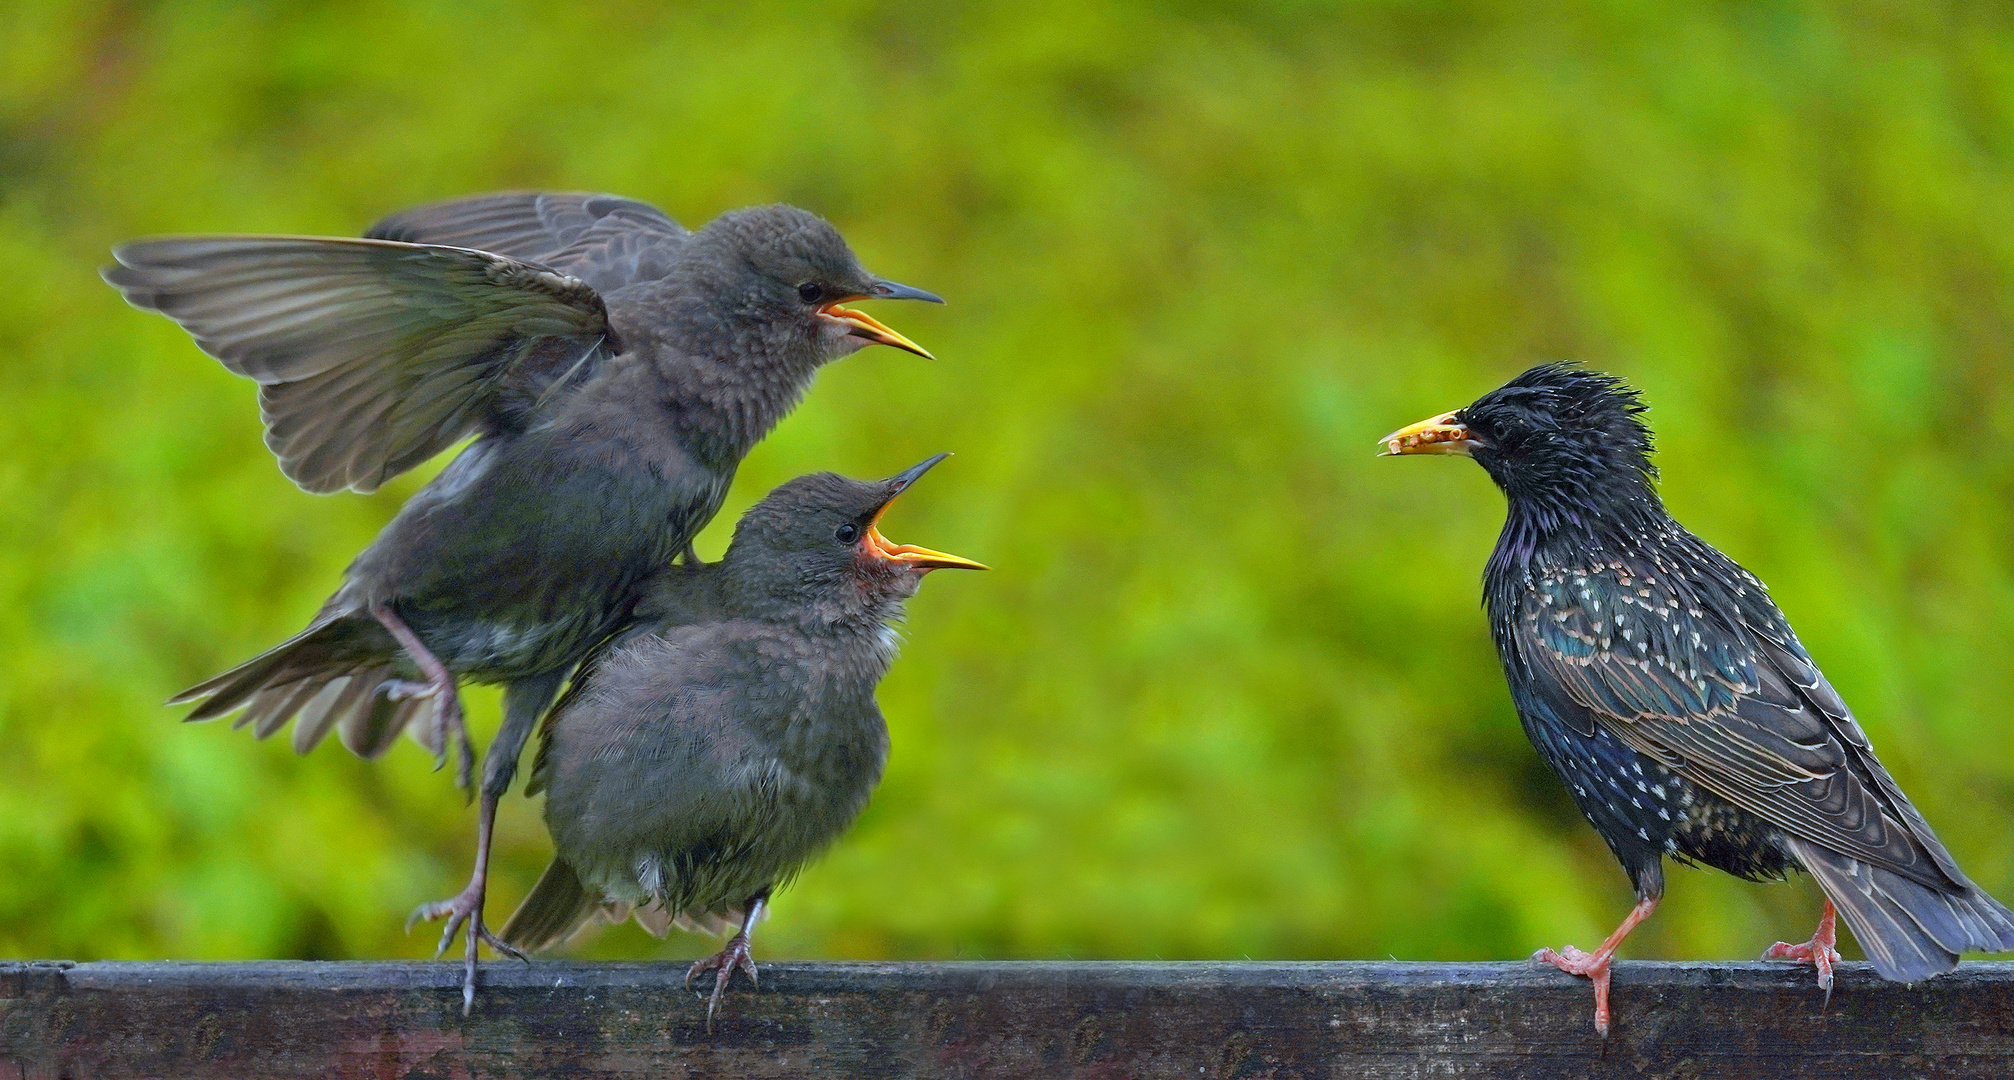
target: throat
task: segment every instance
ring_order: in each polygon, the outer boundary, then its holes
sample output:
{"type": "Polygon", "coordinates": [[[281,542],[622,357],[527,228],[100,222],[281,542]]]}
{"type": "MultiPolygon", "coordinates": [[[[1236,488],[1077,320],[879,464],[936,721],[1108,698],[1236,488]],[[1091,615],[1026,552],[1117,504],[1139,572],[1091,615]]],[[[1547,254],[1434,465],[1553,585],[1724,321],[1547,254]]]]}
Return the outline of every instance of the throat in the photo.
{"type": "Polygon", "coordinates": [[[1489,576],[1525,571],[1536,561],[1556,562],[1638,549],[1648,539],[1661,535],[1669,519],[1656,493],[1646,481],[1638,481],[1601,489],[1550,489],[1534,492],[1506,488],[1508,507],[1504,527],[1488,565],[1489,576]]]}

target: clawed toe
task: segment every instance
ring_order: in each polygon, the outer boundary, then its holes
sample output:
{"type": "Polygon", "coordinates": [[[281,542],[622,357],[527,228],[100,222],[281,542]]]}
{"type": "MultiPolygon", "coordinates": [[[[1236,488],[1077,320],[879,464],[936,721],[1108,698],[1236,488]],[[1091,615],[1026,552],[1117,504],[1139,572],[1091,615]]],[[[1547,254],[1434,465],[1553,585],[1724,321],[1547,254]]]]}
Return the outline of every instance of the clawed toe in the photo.
{"type": "Polygon", "coordinates": [[[1833,967],[1842,960],[1836,948],[1836,910],[1829,897],[1825,902],[1818,925],[1811,940],[1796,944],[1779,941],[1763,952],[1762,960],[1783,960],[1811,964],[1816,970],[1816,982],[1825,993],[1825,1004],[1829,1005],[1829,998],[1834,984],[1833,967]]]}
{"type": "Polygon", "coordinates": [[[529,963],[529,957],[525,952],[499,938],[490,931],[483,918],[485,891],[472,887],[455,897],[422,905],[413,911],[405,924],[408,932],[421,922],[445,918],[446,922],[435,953],[436,958],[444,954],[459,931],[466,930],[465,966],[463,987],[464,1015],[472,1011],[476,982],[478,941],[501,954],[529,963]]]}
{"type": "Polygon", "coordinates": [[[686,987],[690,989],[694,979],[704,972],[715,972],[715,984],[709,996],[707,1019],[709,1031],[718,1008],[736,970],[745,972],[752,987],[759,988],[759,976],[746,938],[738,934],[720,952],[694,962],[688,969],[685,980],[686,987]]]}
{"type": "Polygon", "coordinates": [[[1570,975],[1587,978],[1592,982],[1595,998],[1593,1025],[1598,1035],[1604,1039],[1608,1036],[1611,1016],[1609,1001],[1612,955],[1601,952],[1589,953],[1569,945],[1560,950],[1542,949],[1532,955],[1532,965],[1550,965],[1570,975]]]}
{"type": "Polygon", "coordinates": [[[1784,960],[1812,965],[1816,971],[1816,983],[1827,994],[1827,1003],[1834,984],[1833,967],[1841,961],[1841,956],[1831,944],[1815,941],[1795,944],[1778,941],[1763,953],[1761,960],[1784,960]]]}

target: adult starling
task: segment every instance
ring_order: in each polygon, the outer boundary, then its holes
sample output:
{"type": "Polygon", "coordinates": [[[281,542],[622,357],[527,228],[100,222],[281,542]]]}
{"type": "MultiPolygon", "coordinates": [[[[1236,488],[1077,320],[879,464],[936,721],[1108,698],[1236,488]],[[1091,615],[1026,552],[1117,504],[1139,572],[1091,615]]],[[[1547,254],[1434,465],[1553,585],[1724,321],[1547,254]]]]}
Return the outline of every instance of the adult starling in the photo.
{"type": "Polygon", "coordinates": [[[1961,952],[2014,949],[2014,914],[1971,883],[1875,756],[1863,730],[1807,653],[1759,579],[1673,521],[1655,491],[1650,439],[1638,394],[1615,378],[1565,363],[1533,368],[1462,409],[1398,430],[1384,440],[1385,454],[1460,454],[1480,463],[1508,498],[1506,523],[1485,572],[1485,601],[1496,646],[1525,732],[1632,878],[1639,901],[1617,930],[1593,952],[1542,950],[1532,958],[1594,981],[1596,1031],[1607,1034],[1610,960],[1622,939],[1656,907],[1663,893],[1663,858],[1712,866],[1745,879],[1779,879],[1790,869],[1809,871],[1828,898],[1817,931],[1807,944],[1776,943],[1764,956],[1812,963],[1829,998],[1838,909],[1882,977],[1910,983],[1952,969],[1961,952]]]}
{"type": "Polygon", "coordinates": [[[267,440],[287,476],[308,491],[367,490],[472,435],[474,441],[408,503],[348,569],[344,583],[300,635],[171,699],[197,702],[190,721],[244,711],[239,723],[264,738],[295,718],[294,747],[304,753],[333,729],[353,752],[375,757],[410,723],[441,759],[458,742],[458,781],[470,787],[473,754],[463,727],[456,677],[506,684],[504,721],[485,761],[474,875],[460,896],[418,910],[416,918],[448,918],[442,948],[466,920],[470,1001],[478,939],[498,946],[481,919],[491,821],[534,724],[576,661],[627,620],[641,585],[674,560],[718,510],[740,460],[800,398],[818,367],[874,342],[930,354],[846,303],[863,298],[938,299],[868,274],[830,223],[782,204],[727,213],[691,235],[649,205],[604,195],[514,193],[423,207],[388,218],[363,239],[259,236],[168,238],[122,244],[105,276],[133,304],[170,315],[231,370],[258,380],[267,440]]]}
{"type": "Polygon", "coordinates": [[[566,940],[599,912],[620,920],[627,912],[660,937],[668,927],[739,929],[718,954],[691,965],[686,981],[714,970],[709,1020],[737,968],[757,980],[748,939],[772,892],[844,832],[865,805],[883,769],[888,735],[873,692],[895,656],[902,605],[932,568],[985,568],[961,557],[886,541],[876,526],[892,500],[945,455],[939,455],[885,481],[868,483],[824,473],[792,479],[743,516],[724,559],[692,575],[678,568],[668,574],[659,616],[670,623],[618,646],[586,668],[545,724],[528,791],[546,791],[545,816],[557,856],[501,933],[505,940],[528,952],[566,940]]]}

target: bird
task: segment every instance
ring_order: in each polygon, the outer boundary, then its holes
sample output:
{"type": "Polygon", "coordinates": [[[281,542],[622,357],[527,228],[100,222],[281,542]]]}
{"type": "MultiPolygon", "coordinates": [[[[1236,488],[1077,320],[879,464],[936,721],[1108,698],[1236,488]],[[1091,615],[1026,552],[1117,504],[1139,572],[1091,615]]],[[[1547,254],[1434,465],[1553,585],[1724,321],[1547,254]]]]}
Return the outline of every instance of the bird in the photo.
{"type": "Polygon", "coordinates": [[[758,983],[749,939],[773,892],[845,832],[866,804],[881,775],[889,738],[874,692],[898,651],[895,625],[926,574],[940,568],[987,569],[963,557],[888,541],[877,526],[893,500],[947,455],[937,455],[886,480],[866,483],[826,472],[799,477],[775,489],[740,519],[724,557],[694,572],[675,567],[659,581],[657,618],[586,666],[544,723],[527,790],[545,793],[544,815],[557,855],[501,931],[503,939],[527,953],[565,942],[599,915],[618,921],[631,914],[657,937],[670,925],[734,933],[721,951],[690,966],[686,982],[713,971],[709,1023],[737,969],[758,983]]]}
{"type": "Polygon", "coordinates": [[[1879,975],[1905,984],[1950,971],[1962,952],[2014,950],[2014,914],[1969,880],[1878,759],[1864,730],[1805,648],[1759,578],[1673,520],[1657,493],[1652,441],[1640,393],[1616,377],[1569,362],[1535,366],[1467,406],[1400,429],[1382,440],[1383,455],[1462,455],[1478,462],[1507,498],[1507,519],[1485,569],[1483,603],[1522,729],[1631,878],[1638,903],[1594,951],[1541,949],[1532,960],[1593,981],[1596,1033],[1608,1034],[1610,963],[1619,944],[1656,908],[1664,892],[1663,859],[1712,867],[1748,880],[1781,880],[1790,870],[1809,873],[1826,897],[1817,930],[1804,944],[1777,942],[1763,957],[1810,963],[1829,1001],[1837,954],[1835,917],[1843,917],[1879,975]]]}
{"type": "Polygon", "coordinates": [[[412,920],[446,918],[441,949],[467,924],[465,1008],[473,1004],[477,941],[501,948],[482,916],[495,803],[510,787],[524,743],[577,661],[626,623],[640,591],[717,514],[740,461],[800,399],[820,366],[877,342],[929,358],[925,349],[847,304],[862,299],[942,300],[867,272],[829,221],[783,203],[732,211],[691,233],[652,205],[611,195],[514,191],[423,206],[385,218],[363,238],[193,235],[120,244],[103,276],[134,306],[168,315],[229,370],[257,381],[266,442],[286,476],[307,492],[366,491],[468,438],[467,446],[405,503],[302,632],[253,659],[175,695],[169,703],[196,702],[188,721],[231,714],[264,738],[294,719],[293,747],[304,754],[333,730],[354,753],[376,757],[407,727],[444,762],[451,742],[459,748],[457,783],[472,789],[473,750],[463,722],[457,679],[505,684],[504,719],[484,761],[474,875],[457,897],[420,907],[412,920]]]}

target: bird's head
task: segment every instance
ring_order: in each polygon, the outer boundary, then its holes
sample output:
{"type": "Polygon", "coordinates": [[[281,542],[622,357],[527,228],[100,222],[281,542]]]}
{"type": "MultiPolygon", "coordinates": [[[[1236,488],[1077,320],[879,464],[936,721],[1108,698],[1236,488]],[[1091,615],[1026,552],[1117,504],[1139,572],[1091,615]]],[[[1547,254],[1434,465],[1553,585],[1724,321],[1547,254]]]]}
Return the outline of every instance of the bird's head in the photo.
{"type": "Polygon", "coordinates": [[[1514,502],[1531,500],[1600,512],[1618,501],[1636,506],[1646,494],[1654,501],[1651,432],[1640,416],[1645,410],[1638,393],[1616,377],[1570,363],[1558,362],[1535,366],[1467,406],[1397,430],[1381,440],[1383,455],[1455,454],[1474,458],[1514,502]]]}
{"type": "Polygon", "coordinates": [[[728,212],[710,223],[694,240],[707,257],[702,263],[724,273],[713,276],[713,286],[726,291],[728,317],[753,325],[766,337],[810,349],[817,362],[839,359],[873,343],[887,345],[930,358],[928,351],[848,303],[876,299],[903,299],[942,303],[941,298],[922,290],[880,279],[863,268],[840,233],[822,217],[792,206],[777,204],[728,212]]]}
{"type": "Polygon", "coordinates": [[[878,523],[896,497],[949,454],[940,454],[882,481],[860,481],[825,472],[796,478],[776,488],[741,518],[723,562],[736,593],[746,602],[769,610],[803,612],[822,622],[882,622],[899,614],[899,603],[915,594],[924,575],[937,568],[988,569],[984,565],[958,556],[911,545],[896,545],[880,534],[878,523]]]}

